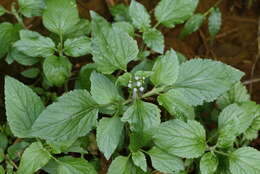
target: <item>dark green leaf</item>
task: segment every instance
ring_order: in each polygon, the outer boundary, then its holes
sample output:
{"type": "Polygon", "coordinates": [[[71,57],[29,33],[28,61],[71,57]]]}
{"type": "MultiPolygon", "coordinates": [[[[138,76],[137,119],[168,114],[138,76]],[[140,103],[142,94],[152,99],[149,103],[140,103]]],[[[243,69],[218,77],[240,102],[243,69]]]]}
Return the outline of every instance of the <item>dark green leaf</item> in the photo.
{"type": "Polygon", "coordinates": [[[22,141],[22,142],[17,143],[12,145],[8,147],[7,152],[8,152],[8,156],[13,160],[17,159],[18,157],[20,160],[21,156],[21,155],[25,148],[30,145],[30,143],[22,141]]]}
{"type": "Polygon", "coordinates": [[[41,16],[45,7],[45,1],[43,0],[18,0],[19,6],[19,12],[21,12],[24,16],[29,17],[37,16],[41,16]]]}
{"type": "Polygon", "coordinates": [[[164,50],[164,38],[163,34],[159,31],[155,29],[150,29],[146,31],[143,34],[143,39],[147,46],[153,50],[153,51],[163,54],[164,50]]]}
{"type": "Polygon", "coordinates": [[[214,38],[220,30],[221,28],[222,20],[221,13],[219,8],[214,8],[211,13],[208,19],[208,24],[209,32],[211,37],[214,38]]]}
{"type": "Polygon", "coordinates": [[[130,22],[131,20],[131,18],[130,18],[128,10],[129,10],[129,7],[123,4],[117,4],[115,5],[111,7],[110,6],[110,11],[113,16],[116,22],[117,21],[126,21],[130,22]]]}
{"type": "Polygon", "coordinates": [[[6,135],[4,133],[0,132],[0,149],[6,149],[8,145],[8,139],[6,135]]]}
{"type": "Polygon", "coordinates": [[[218,159],[215,155],[210,152],[209,152],[205,154],[204,154],[200,161],[200,168],[201,174],[214,174],[216,171],[218,167],[218,159]]]}
{"type": "Polygon", "coordinates": [[[1,5],[0,6],[0,16],[4,15],[6,12],[5,8],[1,5]]]}
{"type": "Polygon", "coordinates": [[[20,73],[25,77],[30,78],[35,78],[39,75],[40,71],[38,68],[32,68],[28,69],[20,73]]]}
{"type": "Polygon", "coordinates": [[[80,36],[82,37],[79,37],[71,39],[67,39],[64,44],[64,51],[66,55],[73,57],[79,57],[87,54],[91,52],[91,42],[89,38],[85,36],[80,36]]]}
{"type": "Polygon", "coordinates": [[[77,82],[76,87],[80,89],[85,89],[90,90],[91,86],[90,77],[93,71],[96,70],[97,67],[96,64],[92,63],[91,64],[87,64],[83,66],[80,70],[79,76],[77,82]]]}

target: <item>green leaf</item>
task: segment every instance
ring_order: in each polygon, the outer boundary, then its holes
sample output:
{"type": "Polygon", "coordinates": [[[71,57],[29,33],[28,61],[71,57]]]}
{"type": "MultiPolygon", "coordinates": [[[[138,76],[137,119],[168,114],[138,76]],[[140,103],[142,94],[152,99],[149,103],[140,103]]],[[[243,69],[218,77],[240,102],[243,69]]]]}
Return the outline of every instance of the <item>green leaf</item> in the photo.
{"type": "Polygon", "coordinates": [[[129,35],[133,37],[135,33],[135,30],[133,26],[128,22],[127,22],[121,21],[123,22],[116,22],[112,24],[112,26],[121,30],[124,32],[128,33],[129,35]]]}
{"type": "Polygon", "coordinates": [[[206,152],[208,153],[204,154],[200,161],[200,168],[201,174],[214,174],[216,171],[218,167],[218,159],[215,155],[210,152],[206,152]]]}
{"type": "Polygon", "coordinates": [[[5,154],[4,149],[0,148],[0,163],[2,163],[5,159],[5,154]]]}
{"type": "Polygon", "coordinates": [[[21,40],[17,41],[14,45],[15,48],[17,48],[17,50],[29,56],[34,57],[47,57],[52,55],[55,51],[55,44],[50,38],[46,37],[43,36],[36,32],[31,31],[27,30],[21,30],[20,33],[21,40]]]}
{"type": "Polygon", "coordinates": [[[19,39],[19,31],[21,28],[21,26],[19,25],[14,25],[10,23],[6,22],[4,22],[0,24],[0,44],[0,59],[6,55],[11,47],[13,43],[19,39]]]}
{"type": "Polygon", "coordinates": [[[45,149],[44,148],[40,142],[34,142],[36,143],[32,143],[24,152],[22,156],[20,164],[18,169],[17,174],[32,174],[37,171],[41,168],[46,165],[51,158],[51,154],[45,149]]]}
{"type": "Polygon", "coordinates": [[[167,92],[168,93],[160,94],[159,96],[157,100],[158,100],[159,104],[165,108],[172,116],[174,116],[179,119],[183,119],[185,120],[189,119],[193,120],[195,118],[195,114],[194,109],[193,107],[189,105],[187,100],[180,92],[176,91],[174,89],[167,92]]]}
{"type": "Polygon", "coordinates": [[[87,54],[91,52],[91,42],[89,38],[85,36],[80,36],[82,37],[79,37],[71,39],[67,39],[64,44],[64,51],[66,55],[73,57],[79,57],[87,54]]]}
{"type": "Polygon", "coordinates": [[[74,38],[83,36],[88,35],[91,31],[91,25],[89,20],[85,19],[80,19],[76,25],[75,26],[75,27],[70,30],[69,33],[66,34],[66,38],[74,38]]]}
{"type": "Polygon", "coordinates": [[[230,170],[232,174],[255,174],[260,173],[260,152],[257,150],[253,148],[249,147],[244,147],[240,148],[231,153],[229,158],[230,170]]]}
{"type": "Polygon", "coordinates": [[[163,34],[159,31],[155,29],[150,29],[146,31],[143,34],[143,39],[146,45],[154,51],[159,53],[163,54],[164,50],[164,38],[163,34]]]}
{"type": "Polygon", "coordinates": [[[155,105],[151,103],[144,102],[140,100],[135,100],[133,104],[126,110],[121,119],[124,122],[128,122],[130,125],[130,129],[135,132],[142,132],[150,134],[151,133],[159,126],[160,122],[160,109],[155,105]]]}
{"type": "Polygon", "coordinates": [[[130,16],[129,15],[129,6],[127,6],[123,4],[117,4],[109,8],[111,14],[113,15],[115,21],[125,21],[130,22],[131,20],[130,16]]]}
{"type": "Polygon", "coordinates": [[[174,155],[185,158],[196,158],[200,156],[205,152],[206,148],[206,139],[205,130],[201,124],[199,122],[195,121],[188,120],[187,124],[183,121],[176,119],[175,120],[171,120],[163,123],[161,125],[157,131],[154,137],[154,141],[157,147],[173,155],[174,155]]]}
{"type": "Polygon", "coordinates": [[[0,149],[4,149],[5,150],[7,148],[8,144],[8,139],[6,135],[4,133],[0,132],[0,149]]]}
{"type": "Polygon", "coordinates": [[[229,169],[229,159],[226,157],[228,156],[218,155],[218,163],[219,161],[217,172],[216,170],[216,174],[231,174],[230,170],[229,169]]]}
{"type": "Polygon", "coordinates": [[[258,104],[258,111],[256,117],[253,121],[249,128],[246,130],[244,134],[246,139],[251,140],[256,139],[258,137],[258,133],[260,129],[260,108],[258,104]]]}
{"type": "Polygon", "coordinates": [[[147,164],[145,156],[141,151],[137,151],[137,152],[132,153],[132,159],[134,164],[139,167],[145,172],[147,171],[147,164]]]}
{"type": "Polygon", "coordinates": [[[180,34],[180,38],[182,39],[194,32],[198,30],[202,24],[204,20],[204,18],[205,18],[203,14],[201,14],[199,13],[194,15],[186,22],[184,27],[180,34]]]}
{"type": "Polygon", "coordinates": [[[0,16],[4,15],[6,12],[5,8],[1,5],[0,6],[0,16]]]}
{"type": "Polygon", "coordinates": [[[93,32],[94,37],[92,41],[92,51],[93,59],[98,66],[98,70],[106,74],[112,74],[116,69],[121,69],[126,71],[128,63],[136,58],[138,54],[138,49],[137,42],[125,32],[124,32],[116,27],[110,27],[103,24],[105,22],[101,22],[94,18],[92,22],[93,32]]]}
{"type": "Polygon", "coordinates": [[[140,3],[135,0],[132,0],[129,9],[129,14],[132,20],[134,26],[139,29],[139,30],[144,31],[148,28],[150,27],[150,25],[151,21],[150,16],[145,7],[140,3]]]}
{"type": "Polygon", "coordinates": [[[80,70],[79,77],[77,81],[77,88],[81,89],[85,89],[90,90],[91,86],[90,77],[93,71],[96,70],[96,64],[92,63],[88,64],[87,64],[83,66],[80,70]]]}
{"type": "Polygon", "coordinates": [[[181,158],[177,157],[159,149],[160,148],[154,147],[148,152],[148,153],[151,158],[152,162],[152,166],[156,169],[162,172],[169,173],[175,172],[179,171],[184,170],[184,164],[181,158]]]}
{"type": "Polygon", "coordinates": [[[38,68],[32,68],[28,69],[20,73],[25,77],[30,78],[35,78],[39,75],[40,71],[38,68]]]}
{"type": "Polygon", "coordinates": [[[211,13],[208,19],[208,26],[209,32],[211,37],[214,38],[220,30],[221,29],[222,21],[222,16],[219,8],[214,8],[211,13]]]}
{"type": "Polygon", "coordinates": [[[134,76],[130,73],[127,72],[117,78],[116,85],[117,86],[121,85],[127,87],[129,83],[130,79],[131,81],[133,77],[134,76]]]}
{"type": "Polygon", "coordinates": [[[45,7],[45,1],[43,0],[18,0],[19,6],[19,12],[21,12],[24,16],[29,17],[37,16],[41,16],[45,7]]]}
{"type": "Polygon", "coordinates": [[[8,122],[13,133],[16,137],[24,138],[32,136],[31,135],[31,128],[33,124],[43,110],[44,106],[41,100],[41,98],[36,95],[31,89],[15,79],[8,76],[6,76],[5,79],[5,102],[7,118],[8,122]]]}
{"type": "Polygon", "coordinates": [[[114,159],[109,167],[108,172],[107,174],[132,174],[131,171],[132,164],[130,162],[128,157],[118,156],[118,157],[114,159]]]}
{"type": "Polygon", "coordinates": [[[121,99],[121,96],[120,96],[118,91],[114,84],[105,76],[99,73],[93,72],[91,75],[90,79],[91,83],[91,94],[96,102],[100,104],[105,104],[112,103],[121,99]]]}
{"type": "Polygon", "coordinates": [[[64,95],[58,99],[58,101],[50,105],[44,110],[36,121],[33,126],[33,134],[34,136],[49,140],[72,140],[85,135],[97,124],[97,118],[98,112],[97,105],[90,95],[86,90],[74,90],[64,95]]]}
{"type": "Polygon", "coordinates": [[[195,59],[188,61],[181,64],[178,79],[174,85],[175,89],[184,95],[188,99],[190,105],[194,106],[201,105],[205,102],[211,102],[216,99],[225,92],[230,89],[232,85],[236,82],[240,80],[244,73],[228,65],[223,64],[223,63],[206,59],[195,59]]]}
{"type": "Polygon", "coordinates": [[[5,171],[2,165],[0,165],[0,174],[5,174],[5,171]]]}
{"type": "Polygon", "coordinates": [[[111,118],[102,118],[99,122],[97,129],[97,144],[101,152],[103,152],[106,159],[109,159],[113,153],[116,149],[119,144],[123,129],[124,124],[123,124],[118,116],[115,116],[111,118]]]}
{"type": "Polygon", "coordinates": [[[47,0],[46,3],[47,8],[46,9],[43,14],[43,23],[46,28],[50,31],[55,33],[59,35],[65,35],[71,32],[77,24],[79,22],[79,18],[78,14],[77,7],[75,0],[47,0]]]}
{"type": "Polygon", "coordinates": [[[8,152],[8,156],[13,160],[18,159],[20,159],[22,152],[23,154],[24,149],[30,145],[30,143],[23,141],[12,145],[8,147],[7,152],[8,152]]]}
{"type": "Polygon", "coordinates": [[[162,24],[167,27],[173,27],[177,24],[183,23],[186,20],[192,15],[195,10],[197,6],[199,1],[197,0],[161,0],[155,9],[155,16],[158,22],[162,24]]]}
{"type": "Polygon", "coordinates": [[[225,93],[217,99],[217,104],[220,109],[222,109],[229,105],[229,104],[238,103],[249,101],[250,101],[250,95],[249,95],[247,90],[245,86],[240,82],[234,84],[230,90],[225,93]]]}
{"type": "Polygon", "coordinates": [[[179,62],[175,51],[171,50],[170,50],[166,52],[165,55],[159,57],[155,63],[153,67],[153,73],[151,77],[152,78],[150,78],[154,85],[158,86],[161,85],[171,85],[177,80],[179,73],[179,62]]]}
{"type": "Polygon", "coordinates": [[[64,84],[67,81],[71,74],[72,65],[67,57],[58,57],[53,55],[45,59],[43,65],[43,70],[46,77],[48,81],[52,84],[56,86],[60,86],[64,84]]]}

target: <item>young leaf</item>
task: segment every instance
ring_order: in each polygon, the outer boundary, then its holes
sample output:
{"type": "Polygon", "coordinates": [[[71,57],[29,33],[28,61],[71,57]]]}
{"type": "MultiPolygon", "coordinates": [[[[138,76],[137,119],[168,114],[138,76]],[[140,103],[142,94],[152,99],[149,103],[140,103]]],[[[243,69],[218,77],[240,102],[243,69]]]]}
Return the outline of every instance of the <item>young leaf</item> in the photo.
{"type": "Polygon", "coordinates": [[[30,143],[23,141],[12,145],[8,147],[7,152],[8,152],[8,156],[13,160],[21,158],[20,157],[20,153],[21,155],[24,151],[26,147],[27,148],[30,144],[30,143]]]}
{"type": "Polygon", "coordinates": [[[214,38],[217,34],[220,31],[222,22],[220,9],[218,8],[214,8],[211,13],[208,19],[208,26],[209,32],[211,37],[214,38]]]}
{"type": "Polygon", "coordinates": [[[129,35],[133,37],[135,33],[135,29],[134,29],[133,25],[127,22],[121,21],[123,22],[116,22],[112,24],[112,26],[121,30],[124,32],[128,33],[129,35]]]}
{"type": "Polygon", "coordinates": [[[123,86],[127,87],[129,83],[129,81],[131,81],[133,77],[134,76],[130,73],[127,72],[123,74],[124,75],[119,76],[116,82],[116,86],[122,85],[123,86]]]}
{"type": "Polygon", "coordinates": [[[29,17],[37,16],[41,16],[45,7],[45,1],[43,0],[18,0],[19,6],[19,12],[21,12],[24,16],[29,17]]]}
{"type": "Polygon", "coordinates": [[[130,22],[131,20],[130,16],[129,15],[129,6],[127,6],[123,4],[117,4],[109,8],[111,14],[113,15],[115,21],[125,21],[130,22]]]}
{"type": "Polygon", "coordinates": [[[154,137],[154,141],[156,145],[157,146],[161,149],[173,155],[174,155],[185,158],[196,158],[202,155],[204,152],[206,148],[206,138],[205,131],[203,127],[199,122],[195,121],[188,120],[187,124],[183,121],[175,119],[176,120],[172,120],[162,123],[158,130],[156,132],[154,137]]]}
{"type": "Polygon", "coordinates": [[[66,38],[75,38],[88,35],[89,33],[90,35],[91,29],[91,25],[89,20],[85,19],[80,19],[76,25],[66,34],[66,38]]]}
{"type": "Polygon", "coordinates": [[[145,172],[147,171],[147,164],[145,156],[141,151],[137,151],[137,152],[132,153],[132,159],[134,164],[139,167],[145,172]]]}
{"type": "Polygon", "coordinates": [[[61,35],[65,35],[71,32],[79,21],[78,11],[77,10],[77,6],[75,0],[47,0],[46,3],[47,8],[46,9],[43,14],[43,23],[46,28],[52,32],[53,32],[61,36],[61,35]]]}
{"type": "Polygon", "coordinates": [[[89,38],[85,36],[80,36],[82,37],[79,37],[71,39],[67,39],[64,44],[64,51],[66,55],[73,57],[79,57],[87,54],[91,52],[91,42],[89,38]]]}
{"type": "Polygon", "coordinates": [[[0,6],[0,16],[4,15],[6,12],[5,8],[1,5],[0,6]]]}
{"type": "Polygon", "coordinates": [[[201,14],[199,13],[194,15],[186,22],[184,27],[180,34],[180,38],[182,39],[194,32],[198,30],[202,24],[204,20],[204,18],[205,18],[203,14],[201,14]]]}
{"type": "Polygon", "coordinates": [[[43,110],[44,106],[41,100],[41,98],[36,95],[31,89],[20,82],[10,77],[6,76],[5,79],[5,102],[7,118],[8,122],[13,133],[16,137],[24,138],[26,137],[30,137],[31,132],[31,128],[33,124],[43,110]]]}
{"type": "Polygon", "coordinates": [[[14,60],[20,64],[22,65],[29,66],[33,65],[37,63],[42,59],[37,57],[32,57],[25,54],[19,51],[14,47],[12,48],[11,49],[7,56],[9,59],[14,60]]]}
{"type": "Polygon", "coordinates": [[[200,168],[201,174],[211,174],[215,173],[218,167],[218,159],[215,155],[210,152],[206,152],[208,153],[204,154],[200,161],[200,168]]]}
{"type": "Polygon", "coordinates": [[[164,50],[164,38],[163,34],[159,31],[155,29],[150,29],[146,31],[143,34],[143,39],[146,45],[154,51],[159,53],[163,54],[164,50]]]}
{"type": "Polygon", "coordinates": [[[99,73],[93,72],[91,75],[90,79],[91,83],[91,94],[96,102],[100,104],[107,104],[112,103],[121,99],[121,96],[120,96],[118,91],[114,84],[105,76],[99,73]]]}
{"type": "Polygon", "coordinates": [[[130,125],[130,129],[135,132],[141,132],[148,133],[148,134],[153,132],[155,128],[156,128],[159,126],[160,122],[160,109],[155,105],[151,103],[144,102],[140,100],[135,100],[132,106],[131,106],[126,110],[121,119],[124,122],[128,122],[130,125]]]}
{"type": "Polygon", "coordinates": [[[177,172],[183,170],[184,170],[184,164],[181,158],[177,157],[159,149],[160,148],[154,147],[148,152],[148,153],[151,158],[152,162],[152,166],[156,169],[162,172],[168,173],[177,172]]]}
{"type": "Polygon", "coordinates": [[[36,121],[33,126],[33,134],[34,136],[49,140],[72,140],[85,135],[97,124],[97,117],[98,113],[97,104],[86,90],[75,90],[70,92],[59,98],[57,102],[50,105],[44,110],[36,121]]]}
{"type": "Polygon", "coordinates": [[[191,120],[195,118],[195,115],[194,108],[186,103],[188,103],[187,99],[180,93],[181,92],[175,91],[174,89],[169,91],[166,93],[162,94],[161,93],[157,99],[160,105],[164,107],[172,116],[174,116],[179,119],[185,119],[183,120],[191,119],[191,120]]]}
{"type": "Polygon", "coordinates": [[[155,9],[155,16],[158,22],[162,24],[167,27],[173,27],[177,24],[183,23],[186,20],[192,15],[195,10],[197,6],[199,1],[197,0],[161,0],[155,9]]]}
{"type": "Polygon", "coordinates": [[[72,65],[68,59],[69,58],[63,57],[58,57],[53,55],[45,59],[43,65],[43,70],[46,77],[48,81],[52,84],[56,86],[60,86],[64,84],[67,81],[71,74],[72,65]]]}
{"type": "Polygon", "coordinates": [[[260,152],[257,150],[253,148],[249,147],[244,147],[240,148],[231,153],[229,157],[230,170],[232,174],[255,174],[260,173],[260,152]]]}
{"type": "Polygon", "coordinates": [[[175,51],[171,50],[169,51],[168,51],[156,61],[153,67],[153,73],[151,77],[152,78],[150,78],[154,85],[158,86],[161,85],[171,85],[177,80],[179,73],[179,62],[175,51]]]}
{"type": "Polygon", "coordinates": [[[32,174],[39,170],[41,168],[46,165],[51,158],[51,154],[45,149],[44,148],[40,142],[34,142],[36,143],[32,143],[24,152],[22,156],[20,164],[18,169],[17,174],[32,174]]]}
{"type": "Polygon", "coordinates": [[[55,44],[50,38],[46,37],[43,36],[36,32],[31,31],[27,30],[21,30],[20,33],[21,40],[17,41],[14,45],[15,48],[17,48],[17,50],[29,56],[34,57],[47,57],[53,55],[53,54],[55,51],[55,44]]]}
{"type": "Polygon", "coordinates": [[[102,118],[99,122],[98,126],[97,127],[97,144],[101,152],[103,152],[107,160],[108,160],[116,149],[120,141],[120,139],[123,129],[123,124],[118,116],[115,116],[111,118],[102,118]]]}
{"type": "Polygon", "coordinates": [[[144,31],[148,28],[150,27],[150,25],[151,21],[150,16],[145,7],[140,3],[135,0],[132,0],[129,9],[129,14],[132,20],[134,26],[139,29],[139,30],[144,31]]]}
{"type": "Polygon", "coordinates": [[[89,92],[91,87],[90,77],[93,71],[95,71],[97,67],[96,64],[92,63],[88,64],[87,64],[83,66],[80,70],[79,77],[76,83],[76,88],[79,89],[87,89],[89,92]]]}
{"type": "Polygon", "coordinates": [[[38,68],[32,68],[28,69],[20,73],[25,77],[30,78],[35,78],[39,75],[40,71],[38,68]]]}
{"type": "Polygon", "coordinates": [[[131,162],[130,162],[128,157],[119,156],[113,160],[108,170],[108,174],[132,174],[131,171],[132,166],[131,162]]]}
{"type": "Polygon", "coordinates": [[[256,139],[258,137],[258,133],[260,129],[260,108],[258,104],[258,111],[256,115],[256,117],[253,121],[249,128],[246,130],[244,134],[246,139],[251,140],[256,139]]]}
{"type": "Polygon", "coordinates": [[[210,102],[214,100],[228,90],[229,90],[234,83],[240,80],[244,73],[232,67],[216,61],[199,59],[194,59],[183,63],[180,65],[180,69],[178,78],[174,85],[175,89],[184,95],[188,99],[190,105],[194,106],[201,105],[205,102],[210,102]]]}

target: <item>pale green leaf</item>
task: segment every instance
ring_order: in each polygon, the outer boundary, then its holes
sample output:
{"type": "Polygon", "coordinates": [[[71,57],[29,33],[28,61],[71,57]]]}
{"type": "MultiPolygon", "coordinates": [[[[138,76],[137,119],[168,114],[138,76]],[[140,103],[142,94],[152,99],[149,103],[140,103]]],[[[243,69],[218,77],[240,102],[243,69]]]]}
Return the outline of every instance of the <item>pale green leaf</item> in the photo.
{"type": "Polygon", "coordinates": [[[88,35],[89,33],[90,35],[91,29],[91,25],[89,20],[85,19],[80,19],[76,25],[66,34],[66,38],[74,38],[88,35]]]}
{"type": "Polygon", "coordinates": [[[64,44],[64,51],[66,55],[73,57],[78,57],[83,56],[91,52],[91,42],[89,38],[85,36],[80,37],[71,39],[67,39],[64,44]]]}
{"type": "Polygon", "coordinates": [[[259,134],[258,133],[260,129],[260,107],[258,104],[258,111],[256,115],[256,117],[253,121],[249,128],[246,130],[244,134],[246,139],[251,140],[255,139],[257,138],[259,134]]]}
{"type": "Polygon", "coordinates": [[[218,160],[217,155],[216,157],[213,153],[209,152],[206,152],[208,153],[204,154],[200,161],[200,168],[201,174],[214,174],[216,171],[218,167],[218,160]]]}
{"type": "Polygon", "coordinates": [[[29,17],[37,16],[41,16],[45,7],[45,1],[43,0],[18,0],[19,6],[19,12],[21,12],[24,16],[29,17]]]}
{"type": "Polygon", "coordinates": [[[143,39],[146,45],[154,51],[159,53],[163,54],[164,50],[164,38],[163,34],[159,31],[155,29],[150,29],[148,30],[143,33],[143,39]]]}
{"type": "Polygon", "coordinates": [[[39,75],[40,71],[38,68],[32,68],[28,69],[20,73],[25,77],[30,78],[35,78],[39,75]]]}
{"type": "Polygon", "coordinates": [[[120,156],[119,156],[113,160],[108,170],[108,173],[106,174],[132,174],[131,172],[132,164],[130,162],[128,157],[120,156]]]}
{"type": "Polygon", "coordinates": [[[134,76],[130,73],[127,72],[123,74],[124,75],[119,76],[116,82],[116,86],[120,85],[124,86],[128,86],[130,80],[131,81],[133,77],[134,76]]]}
{"type": "Polygon", "coordinates": [[[133,37],[135,33],[135,29],[134,29],[133,25],[128,22],[121,21],[123,22],[116,22],[112,24],[113,27],[118,28],[118,29],[123,31],[124,32],[128,33],[129,35],[133,37]]]}
{"type": "Polygon", "coordinates": [[[141,151],[136,151],[138,152],[133,152],[132,155],[132,159],[134,164],[139,167],[145,172],[147,171],[147,164],[145,156],[141,151]]]}
{"type": "Polygon", "coordinates": [[[221,28],[222,22],[222,16],[219,8],[213,8],[213,9],[208,19],[208,26],[209,32],[211,37],[213,38],[217,35],[221,28]]]}

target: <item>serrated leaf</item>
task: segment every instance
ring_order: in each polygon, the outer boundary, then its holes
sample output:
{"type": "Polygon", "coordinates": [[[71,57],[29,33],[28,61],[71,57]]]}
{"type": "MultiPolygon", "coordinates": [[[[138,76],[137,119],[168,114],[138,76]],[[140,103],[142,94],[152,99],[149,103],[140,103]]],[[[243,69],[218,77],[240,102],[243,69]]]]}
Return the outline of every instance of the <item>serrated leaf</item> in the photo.
{"type": "Polygon", "coordinates": [[[135,0],[132,0],[129,9],[129,15],[131,18],[134,26],[139,29],[143,31],[144,31],[151,26],[150,25],[151,21],[150,16],[145,7],[140,3],[135,0]]]}
{"type": "Polygon", "coordinates": [[[162,24],[167,27],[173,27],[177,24],[183,23],[186,20],[192,15],[195,10],[197,6],[199,1],[197,0],[161,0],[155,9],[155,16],[158,22],[162,24]]]}
{"type": "Polygon", "coordinates": [[[5,8],[1,5],[0,6],[0,16],[4,15],[6,12],[5,8]]]}
{"type": "Polygon", "coordinates": [[[35,78],[39,75],[40,71],[38,68],[32,68],[28,69],[20,73],[25,77],[30,78],[35,78]]]}
{"type": "Polygon", "coordinates": [[[73,57],[78,57],[83,56],[91,52],[91,42],[89,38],[85,36],[80,36],[82,37],[79,37],[71,39],[67,39],[64,44],[64,51],[66,55],[73,57]]]}
{"type": "Polygon", "coordinates": [[[86,90],[74,90],[64,95],[58,99],[58,101],[50,105],[43,111],[39,117],[35,122],[33,126],[33,136],[49,140],[72,140],[85,135],[97,124],[97,117],[98,113],[97,104],[86,90]]]}
{"type": "Polygon", "coordinates": [[[198,14],[193,15],[185,24],[183,29],[180,34],[180,38],[182,39],[194,32],[198,30],[202,24],[204,20],[204,18],[205,18],[203,14],[198,13],[198,14]]]}
{"type": "Polygon", "coordinates": [[[214,38],[220,30],[221,29],[222,21],[222,16],[219,8],[214,8],[211,13],[208,19],[208,26],[209,32],[211,37],[214,38]]]}
{"type": "Polygon", "coordinates": [[[223,63],[206,59],[194,59],[183,63],[180,65],[180,69],[178,78],[174,85],[173,85],[175,89],[184,95],[188,99],[190,105],[194,106],[201,105],[205,102],[211,102],[228,90],[229,90],[234,83],[240,80],[244,73],[228,65],[223,64],[223,63]]]}
{"type": "Polygon", "coordinates": [[[146,45],[154,51],[159,53],[163,54],[164,50],[164,38],[163,34],[159,31],[155,29],[150,29],[146,31],[143,34],[143,39],[146,45]]]}
{"type": "Polygon", "coordinates": [[[218,159],[215,155],[210,152],[207,152],[207,153],[203,155],[200,161],[200,168],[201,174],[214,174],[216,171],[218,167],[218,159]]]}
{"type": "Polygon", "coordinates": [[[251,140],[256,139],[258,137],[258,133],[260,129],[260,107],[258,104],[258,112],[256,113],[256,117],[253,121],[249,128],[246,130],[244,134],[246,139],[251,140]]]}
{"type": "Polygon", "coordinates": [[[177,172],[183,170],[184,170],[184,164],[181,158],[178,157],[170,154],[164,151],[163,151],[156,147],[153,147],[148,153],[151,158],[152,162],[152,166],[156,169],[162,172],[168,173],[177,172]]]}
{"type": "Polygon", "coordinates": [[[169,51],[168,51],[156,61],[153,67],[153,73],[150,78],[153,84],[157,86],[162,85],[171,85],[177,80],[179,73],[179,62],[175,51],[171,50],[169,51]]]}
{"type": "Polygon", "coordinates": [[[55,33],[59,35],[65,35],[71,32],[72,31],[79,21],[79,19],[77,7],[75,0],[47,0],[46,3],[47,8],[46,9],[43,14],[43,25],[50,31],[55,33]]]}
{"type": "Polygon", "coordinates": [[[249,147],[244,147],[240,148],[231,153],[229,157],[230,170],[232,174],[255,174],[260,173],[260,152],[257,150],[253,148],[249,147]]]}
{"type": "Polygon", "coordinates": [[[31,31],[27,30],[22,30],[21,29],[20,34],[21,39],[14,44],[14,47],[19,51],[29,56],[34,57],[47,57],[53,55],[55,51],[55,44],[50,38],[46,37],[43,36],[36,32],[31,31]]]}
{"type": "Polygon", "coordinates": [[[20,164],[18,169],[17,174],[32,174],[37,171],[41,168],[46,165],[51,158],[51,154],[45,149],[44,148],[40,142],[35,142],[37,143],[32,143],[24,152],[22,156],[20,164]]]}
{"type": "Polygon", "coordinates": [[[191,119],[191,120],[195,118],[195,114],[194,109],[193,107],[187,104],[188,102],[186,98],[180,93],[177,91],[175,91],[174,89],[169,91],[166,93],[162,94],[161,93],[157,99],[160,105],[161,105],[173,116],[174,116],[179,119],[185,119],[183,120],[191,119]]]}
{"type": "Polygon", "coordinates": [[[132,155],[132,159],[134,164],[139,167],[145,172],[147,171],[147,164],[145,156],[141,151],[136,151],[138,152],[133,152],[132,155]]]}
{"type": "Polygon", "coordinates": [[[112,26],[121,30],[124,32],[128,33],[129,35],[133,37],[135,33],[135,29],[134,29],[133,25],[128,22],[123,21],[121,22],[116,22],[112,24],[112,26]]]}
{"type": "Polygon", "coordinates": [[[206,148],[206,139],[205,130],[201,124],[199,122],[195,121],[188,120],[187,124],[183,121],[176,119],[172,120],[162,123],[159,128],[156,132],[154,137],[154,141],[157,147],[173,155],[174,155],[185,158],[196,158],[202,155],[204,152],[206,148]]]}
{"type": "Polygon", "coordinates": [[[45,1],[43,0],[18,0],[19,6],[19,12],[21,12],[24,16],[29,17],[37,16],[41,16],[45,7],[45,1]]]}
{"type": "Polygon", "coordinates": [[[123,123],[118,116],[115,116],[111,118],[102,118],[99,122],[98,126],[97,127],[97,144],[101,152],[103,152],[106,159],[109,159],[119,144],[121,135],[122,133],[124,124],[123,123]]]}
{"type": "Polygon", "coordinates": [[[33,124],[43,110],[44,106],[41,100],[41,98],[36,95],[31,89],[15,79],[8,76],[6,76],[5,79],[5,101],[6,111],[8,123],[9,124],[13,134],[17,137],[23,138],[28,137],[32,137],[30,136],[31,132],[31,128],[33,124]]]}

